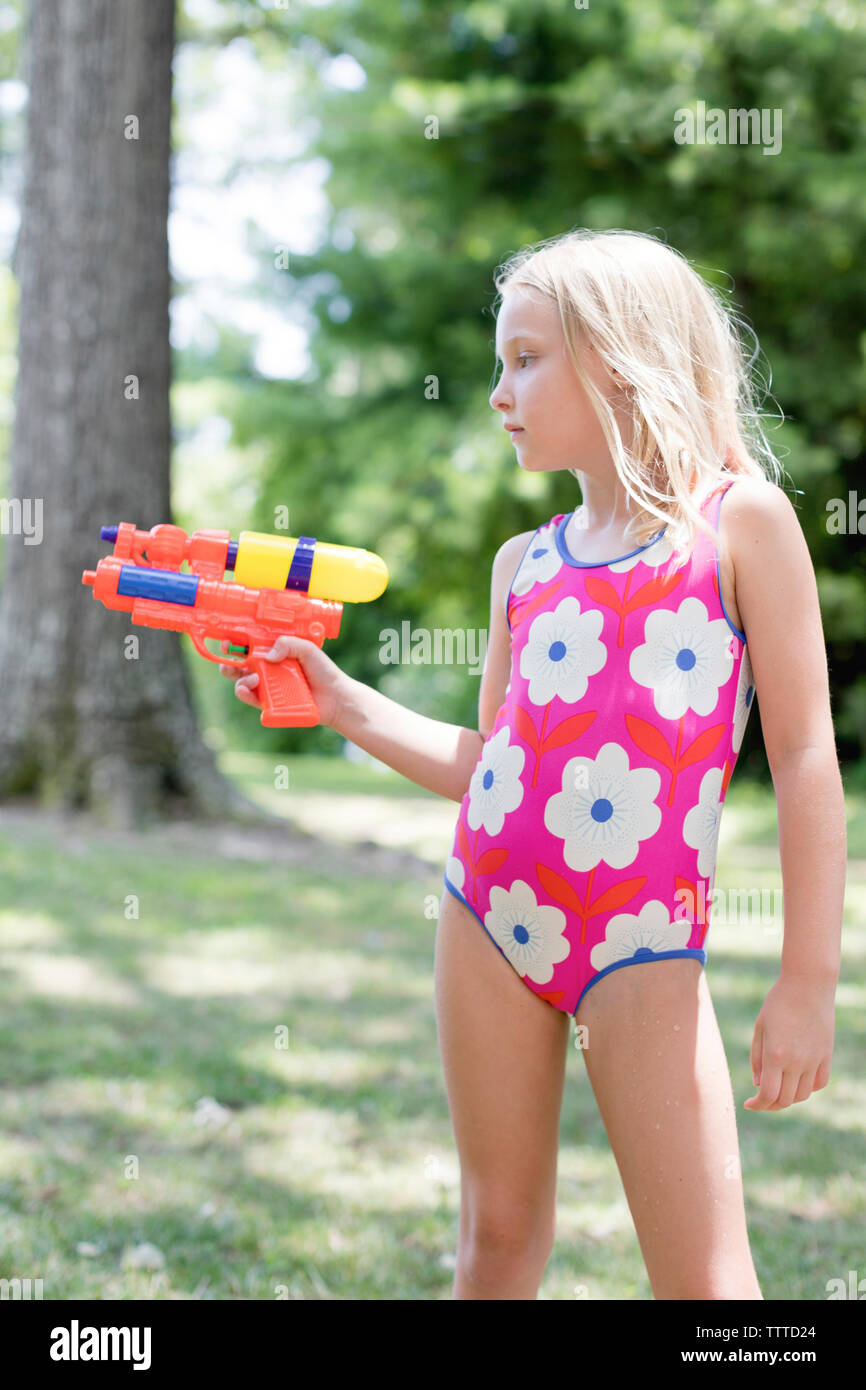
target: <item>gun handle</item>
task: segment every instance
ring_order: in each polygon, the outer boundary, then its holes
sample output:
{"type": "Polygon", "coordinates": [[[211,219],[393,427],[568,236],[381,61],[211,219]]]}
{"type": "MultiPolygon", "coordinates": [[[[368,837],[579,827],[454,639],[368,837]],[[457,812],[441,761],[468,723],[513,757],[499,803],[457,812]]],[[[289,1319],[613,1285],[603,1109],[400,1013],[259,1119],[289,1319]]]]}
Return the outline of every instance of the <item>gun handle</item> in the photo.
{"type": "Polygon", "coordinates": [[[251,650],[245,662],[250,671],[259,675],[259,681],[254,693],[262,705],[261,724],[266,727],[308,727],[319,724],[319,712],[300,662],[295,658],[288,658],[279,663],[265,659],[264,654],[271,646],[251,650]]]}

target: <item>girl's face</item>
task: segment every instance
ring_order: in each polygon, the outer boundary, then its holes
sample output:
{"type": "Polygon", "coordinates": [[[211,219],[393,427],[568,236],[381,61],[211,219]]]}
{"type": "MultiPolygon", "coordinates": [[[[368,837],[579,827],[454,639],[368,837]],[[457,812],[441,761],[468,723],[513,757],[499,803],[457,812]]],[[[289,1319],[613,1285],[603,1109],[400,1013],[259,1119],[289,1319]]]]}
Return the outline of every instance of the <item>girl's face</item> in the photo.
{"type": "MultiPolygon", "coordinates": [[[[529,471],[553,471],[575,468],[591,476],[608,477],[613,469],[611,455],[596,413],[568,358],[556,302],[515,288],[505,294],[497,320],[496,356],[503,364],[503,372],[489,399],[493,409],[502,412],[503,425],[521,427],[511,435],[520,466],[529,471]]],[[[582,365],[616,411],[624,444],[629,447],[625,412],[620,407],[620,394],[590,347],[581,352],[582,365]]]]}

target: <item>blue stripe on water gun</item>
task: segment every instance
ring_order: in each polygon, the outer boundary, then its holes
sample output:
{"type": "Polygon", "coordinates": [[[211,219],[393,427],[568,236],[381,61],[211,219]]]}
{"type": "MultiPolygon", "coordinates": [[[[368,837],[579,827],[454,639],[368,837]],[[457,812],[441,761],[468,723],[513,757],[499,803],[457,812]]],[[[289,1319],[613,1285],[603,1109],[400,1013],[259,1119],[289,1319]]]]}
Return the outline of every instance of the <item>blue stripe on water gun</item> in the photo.
{"type": "Polygon", "coordinates": [[[183,575],[169,570],[146,569],[133,565],[122,565],[120,572],[117,591],[119,595],[157,600],[190,606],[195,606],[199,576],[183,575]]]}

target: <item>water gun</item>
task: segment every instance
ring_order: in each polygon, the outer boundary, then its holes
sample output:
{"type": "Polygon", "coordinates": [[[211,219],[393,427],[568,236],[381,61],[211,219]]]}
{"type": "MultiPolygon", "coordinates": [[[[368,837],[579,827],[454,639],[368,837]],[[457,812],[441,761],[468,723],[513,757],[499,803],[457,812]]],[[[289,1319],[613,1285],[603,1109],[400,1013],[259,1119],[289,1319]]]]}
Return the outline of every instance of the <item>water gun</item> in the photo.
{"type": "Polygon", "coordinates": [[[99,560],[96,570],[84,570],[81,580],[108,609],[130,613],[134,624],[188,633],[197,652],[210,661],[246,668],[260,677],[255,693],[262,705],[261,724],[268,727],[313,726],[319,722],[319,713],[299,660],[289,657],[279,664],[265,658],[279,635],[289,633],[306,638],[321,647],[324,639],[338,637],[343,601],[364,602],[377,598],[388,584],[388,572],[382,557],[366,550],[319,542],[309,535],[295,538],[245,531],[233,542],[228,531],[198,530],[189,535],[175,524],[160,524],[145,532],[126,522],[101,528],[100,539],[114,543],[114,553],[99,560]],[[228,641],[228,651],[239,654],[236,661],[207,647],[207,640],[228,641]],[[234,582],[224,580],[227,571],[233,572],[234,582]],[[190,572],[180,573],[185,560],[190,572]]]}

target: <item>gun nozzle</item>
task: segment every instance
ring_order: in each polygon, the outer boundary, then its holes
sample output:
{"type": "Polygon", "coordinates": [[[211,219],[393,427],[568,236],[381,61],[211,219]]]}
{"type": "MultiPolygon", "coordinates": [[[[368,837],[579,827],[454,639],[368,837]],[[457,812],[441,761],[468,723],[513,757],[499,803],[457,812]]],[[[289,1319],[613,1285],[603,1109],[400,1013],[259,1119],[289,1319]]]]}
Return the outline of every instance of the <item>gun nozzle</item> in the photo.
{"type": "Polygon", "coordinates": [[[82,583],[86,585],[93,585],[96,577],[96,572],[92,570],[85,570],[82,575],[82,583]]]}

